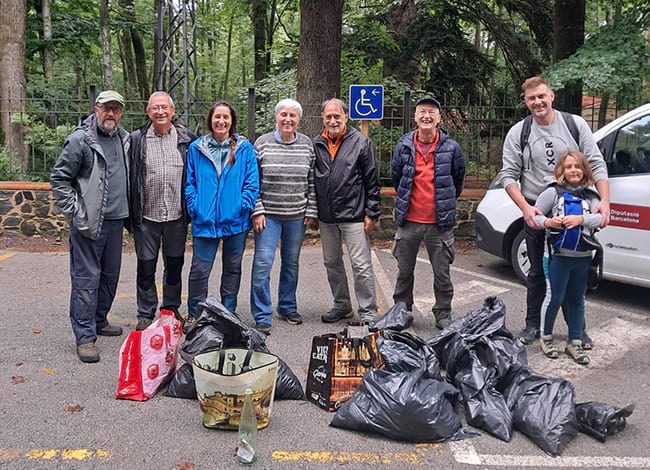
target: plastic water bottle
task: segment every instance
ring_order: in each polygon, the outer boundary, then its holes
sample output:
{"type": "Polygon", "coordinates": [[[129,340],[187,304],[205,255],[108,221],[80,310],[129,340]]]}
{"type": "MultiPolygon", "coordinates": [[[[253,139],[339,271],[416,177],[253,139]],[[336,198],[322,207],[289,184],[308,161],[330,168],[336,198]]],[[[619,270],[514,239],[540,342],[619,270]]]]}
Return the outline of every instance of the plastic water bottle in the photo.
{"type": "Polygon", "coordinates": [[[248,465],[256,462],[256,454],[255,449],[256,445],[257,425],[257,420],[253,403],[252,394],[252,390],[248,387],[245,391],[245,398],[240,417],[238,432],[238,441],[237,456],[240,464],[248,465]]]}

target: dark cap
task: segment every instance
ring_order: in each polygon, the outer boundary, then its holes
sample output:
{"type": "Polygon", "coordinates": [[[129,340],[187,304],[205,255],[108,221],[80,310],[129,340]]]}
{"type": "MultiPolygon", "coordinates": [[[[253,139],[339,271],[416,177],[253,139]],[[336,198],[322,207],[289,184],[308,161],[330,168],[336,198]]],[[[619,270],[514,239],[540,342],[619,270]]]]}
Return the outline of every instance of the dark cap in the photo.
{"type": "Polygon", "coordinates": [[[433,105],[439,109],[437,110],[441,110],[441,106],[439,102],[435,99],[431,97],[420,98],[416,103],[416,107],[422,104],[428,104],[433,105]]]}
{"type": "Polygon", "coordinates": [[[98,95],[96,99],[96,104],[104,104],[109,102],[114,101],[118,103],[123,106],[125,106],[125,101],[121,94],[113,90],[105,90],[98,95]]]}

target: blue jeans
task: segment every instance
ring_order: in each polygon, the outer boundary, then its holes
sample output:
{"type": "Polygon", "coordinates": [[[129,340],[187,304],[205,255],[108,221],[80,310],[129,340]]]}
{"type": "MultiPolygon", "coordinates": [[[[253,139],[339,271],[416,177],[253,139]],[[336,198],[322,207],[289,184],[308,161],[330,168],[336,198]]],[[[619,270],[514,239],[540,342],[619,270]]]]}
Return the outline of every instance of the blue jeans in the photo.
{"type": "Polygon", "coordinates": [[[248,231],[239,234],[218,238],[193,238],[193,253],[188,285],[188,314],[194,317],[198,315],[198,304],[207,297],[209,277],[216,257],[219,241],[222,241],[222,273],[220,289],[221,303],[231,312],[236,312],[237,304],[237,296],[240,288],[242,255],[244,251],[248,231]]]}
{"type": "Polygon", "coordinates": [[[564,303],[567,316],[569,342],[573,340],[580,340],[582,336],[584,320],[584,297],[591,257],[575,257],[552,255],[549,261],[549,277],[551,289],[551,297],[545,314],[544,335],[552,334],[554,323],[560,306],[564,303]]]}
{"type": "Polygon", "coordinates": [[[271,324],[272,304],[270,285],[271,270],[274,262],[275,253],[279,240],[281,243],[280,253],[281,263],[278,291],[277,313],[281,315],[286,315],[297,312],[296,291],[298,282],[299,264],[299,258],[305,230],[304,219],[283,219],[266,216],[266,228],[260,233],[255,234],[255,251],[251,279],[251,291],[250,295],[251,313],[256,322],[271,324]]]}

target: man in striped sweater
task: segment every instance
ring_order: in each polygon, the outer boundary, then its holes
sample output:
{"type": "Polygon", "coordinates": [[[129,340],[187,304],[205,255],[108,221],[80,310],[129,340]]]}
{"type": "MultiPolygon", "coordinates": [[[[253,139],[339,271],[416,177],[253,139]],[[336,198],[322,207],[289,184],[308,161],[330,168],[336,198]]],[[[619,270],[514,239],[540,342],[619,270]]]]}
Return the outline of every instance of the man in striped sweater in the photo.
{"type": "Polygon", "coordinates": [[[278,293],[277,315],[282,319],[293,325],[301,324],[303,320],[297,308],[296,295],[299,266],[299,257],[306,225],[317,229],[317,206],[314,188],[314,152],[311,139],[296,130],[302,116],[302,107],[296,100],[282,99],[275,107],[276,126],[274,131],[260,136],[255,142],[260,178],[260,191],[252,217],[253,227],[255,234],[255,251],[252,270],[250,296],[251,312],[258,330],[270,335],[272,320],[272,305],[270,287],[270,275],[277,246],[281,240],[281,264],[278,293]]]}

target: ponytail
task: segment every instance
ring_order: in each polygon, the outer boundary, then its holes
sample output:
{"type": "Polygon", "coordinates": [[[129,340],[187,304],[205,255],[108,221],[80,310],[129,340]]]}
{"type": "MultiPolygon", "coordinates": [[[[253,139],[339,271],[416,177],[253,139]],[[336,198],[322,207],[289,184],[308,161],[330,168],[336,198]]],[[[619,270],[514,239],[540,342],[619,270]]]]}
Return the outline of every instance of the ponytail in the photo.
{"type": "Polygon", "coordinates": [[[232,168],[233,165],[234,167],[235,161],[235,153],[237,138],[235,135],[231,135],[230,138],[230,151],[229,155],[228,160],[232,168]]]}

